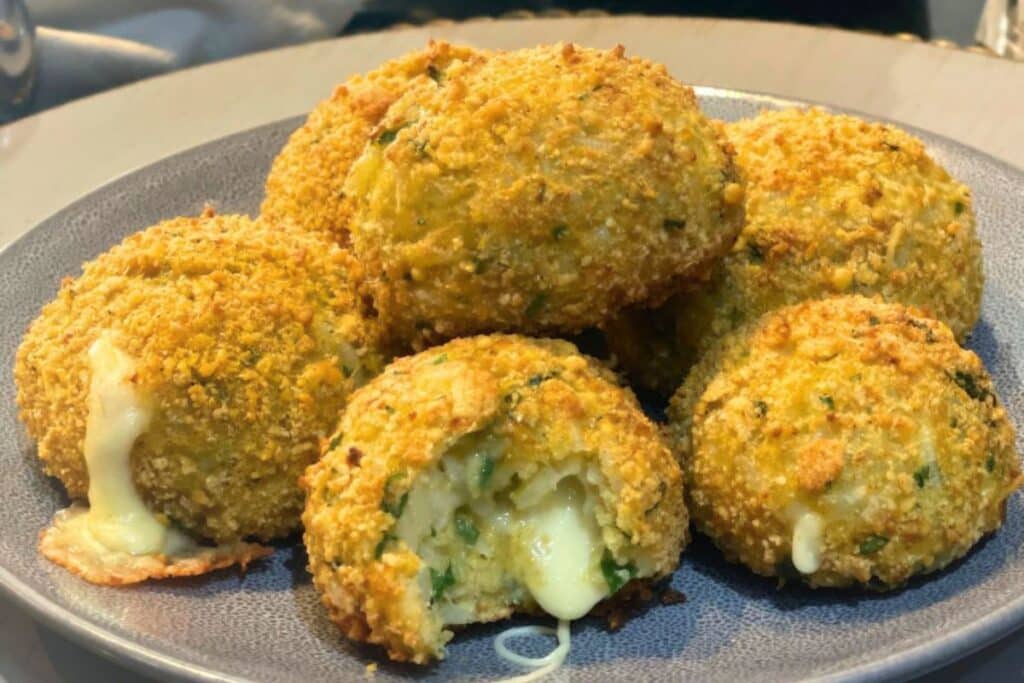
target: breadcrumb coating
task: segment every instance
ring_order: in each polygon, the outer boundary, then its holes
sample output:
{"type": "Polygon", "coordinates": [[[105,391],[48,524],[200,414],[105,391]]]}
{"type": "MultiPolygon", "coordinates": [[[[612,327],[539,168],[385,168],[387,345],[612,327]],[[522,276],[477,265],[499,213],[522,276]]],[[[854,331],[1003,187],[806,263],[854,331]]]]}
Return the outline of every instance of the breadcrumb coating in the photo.
{"type": "Polygon", "coordinates": [[[352,203],[342,190],[349,168],[369,140],[371,132],[383,117],[392,103],[405,92],[435,78],[451,61],[467,59],[478,53],[470,48],[431,41],[426,48],[387,62],[365,75],[355,75],[335,89],[331,97],[315,107],[304,124],[294,132],[274,161],[266,181],[265,196],[261,209],[261,216],[271,224],[289,223],[309,231],[326,233],[343,245],[348,242],[348,225],[352,203]]]}
{"type": "Polygon", "coordinates": [[[355,202],[351,230],[354,248],[368,270],[368,286],[384,325],[400,340],[416,347],[458,336],[483,332],[572,333],[600,322],[624,306],[641,301],[662,301],[683,282],[703,274],[729,247],[741,226],[743,190],[733,167],[731,150],[718,130],[701,113],[693,90],[672,78],[661,64],[625,56],[621,46],[605,51],[558,44],[451,63],[432,87],[413,90],[395,102],[374,132],[374,140],[352,166],[345,191],[355,202]]]}
{"type": "Polygon", "coordinates": [[[88,479],[83,452],[90,374],[86,351],[101,333],[111,329],[139,368],[135,381],[154,403],[154,414],[148,430],[136,441],[132,454],[133,479],[147,505],[190,533],[223,543],[252,536],[266,540],[296,531],[303,501],[297,478],[318,455],[320,438],[329,432],[349,392],[384,366],[376,323],[359,315],[347,272],[357,276],[359,268],[346,252],[316,236],[268,227],[239,216],[214,216],[209,212],[198,218],[177,218],[139,232],[84,266],[80,277],[65,279],[57,296],[32,324],[17,352],[15,371],[21,417],[35,441],[46,472],[60,479],[73,499],[87,496],[88,479]]]}
{"type": "MultiPolygon", "coordinates": [[[[403,526],[416,513],[417,486],[433,486],[430,472],[456,468],[456,456],[468,438],[507,444],[499,457],[480,468],[482,489],[491,477],[495,500],[521,501],[526,491],[559,479],[544,480],[570,463],[581,463],[578,475],[592,488],[602,540],[615,563],[635,562],[635,579],[665,576],[674,569],[687,538],[687,515],[682,499],[682,475],[656,427],[644,415],[631,392],[616,385],[614,375],[597,362],[579,354],[569,342],[499,335],[461,339],[394,362],[376,379],[354,393],[323,459],[309,468],[302,482],[308,494],[303,520],[311,573],[333,620],[348,638],[383,645],[393,659],[422,663],[444,656],[444,644],[451,636],[417,579],[428,571],[428,558],[403,540],[403,526]]],[[[502,592],[514,596],[491,604],[472,594],[476,610],[459,623],[503,619],[515,611],[537,611],[534,600],[504,580],[502,592]]],[[[476,581],[458,565],[451,581],[460,583],[476,581]]],[[[430,538],[444,536],[445,529],[430,527],[430,538]]],[[[491,570],[484,564],[475,572],[483,576],[491,570]]]]}
{"type": "Polygon", "coordinates": [[[755,118],[726,124],[727,135],[735,147],[737,164],[746,181],[746,224],[727,257],[715,268],[710,283],[696,293],[676,297],[655,317],[663,322],[659,329],[646,323],[647,311],[633,311],[608,327],[609,343],[627,370],[641,382],[666,394],[675,390],[702,349],[742,321],[754,319],[771,309],[809,299],[845,294],[879,295],[888,300],[915,306],[948,324],[961,342],[979,319],[983,281],[982,258],[969,189],[956,181],[928,155],[921,141],[895,127],[822,111],[789,109],[762,113],[755,118]]]}
{"type": "Polygon", "coordinates": [[[777,310],[730,333],[698,363],[671,402],[669,432],[684,469],[688,507],[697,528],[712,538],[730,560],[741,562],[760,575],[801,579],[813,586],[864,585],[878,590],[897,587],[913,576],[939,570],[963,555],[983,536],[1000,528],[1007,498],[1022,482],[1014,429],[977,354],[959,347],[949,327],[910,307],[854,296],[807,302],[777,310]],[[810,528],[820,564],[811,572],[793,566],[806,543],[795,539],[810,528]],[[799,531],[800,519],[809,512],[812,522],[799,531]]]}

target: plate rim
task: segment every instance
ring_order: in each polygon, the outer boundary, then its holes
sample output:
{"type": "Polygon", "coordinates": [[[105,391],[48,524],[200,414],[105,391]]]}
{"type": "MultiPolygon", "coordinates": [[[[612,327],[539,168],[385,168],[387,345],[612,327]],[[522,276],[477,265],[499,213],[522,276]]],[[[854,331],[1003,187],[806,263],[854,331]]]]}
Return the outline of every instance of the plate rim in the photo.
{"type": "MultiPolygon", "coordinates": [[[[110,660],[144,674],[184,681],[238,683],[258,683],[257,679],[234,676],[160,651],[114,633],[104,627],[74,613],[46,595],[33,589],[0,563],[0,594],[35,619],[78,644],[110,660]]],[[[882,680],[897,681],[926,674],[967,656],[997,641],[1024,626],[1024,596],[1023,592],[998,609],[938,639],[922,643],[871,662],[859,664],[842,671],[807,677],[804,682],[863,683],[882,680]]],[[[943,135],[889,118],[812,100],[795,99],[764,92],[690,84],[699,98],[739,99],[779,107],[813,107],[897,126],[915,135],[925,134],[998,168],[1003,174],[1024,179],[1024,170],[981,150],[943,135]]],[[[120,173],[47,216],[0,248],[0,261],[16,257],[31,235],[44,226],[75,210],[80,203],[153,166],[186,156],[200,154],[204,149],[222,145],[235,138],[248,138],[258,131],[279,126],[290,120],[304,120],[306,113],[282,118],[203,142],[120,173]]]]}

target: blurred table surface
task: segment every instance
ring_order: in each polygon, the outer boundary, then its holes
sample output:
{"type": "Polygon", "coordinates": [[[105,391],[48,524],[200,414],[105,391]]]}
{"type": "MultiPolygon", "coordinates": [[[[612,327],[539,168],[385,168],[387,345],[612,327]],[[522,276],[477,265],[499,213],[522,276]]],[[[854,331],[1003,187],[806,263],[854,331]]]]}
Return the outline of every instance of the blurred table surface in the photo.
{"type": "MultiPolygon", "coordinates": [[[[65,105],[0,128],[0,245],[6,244],[49,215],[112,178],[173,153],[228,134],[304,112],[352,72],[370,69],[382,60],[422,46],[430,36],[490,47],[515,47],[567,39],[598,47],[623,42],[628,50],[667,63],[674,74],[686,82],[762,92],[847,107],[947,135],[1022,168],[1024,163],[1024,65],[993,57],[859,33],[783,24],[707,19],[622,17],[550,19],[531,21],[484,21],[362,35],[258,54],[144,81],[65,105]]],[[[6,599],[0,597],[0,679],[11,683],[67,681],[147,681],[37,624],[6,599]]],[[[929,676],[929,680],[970,682],[1024,679],[1024,632],[1020,632],[929,676]]]]}

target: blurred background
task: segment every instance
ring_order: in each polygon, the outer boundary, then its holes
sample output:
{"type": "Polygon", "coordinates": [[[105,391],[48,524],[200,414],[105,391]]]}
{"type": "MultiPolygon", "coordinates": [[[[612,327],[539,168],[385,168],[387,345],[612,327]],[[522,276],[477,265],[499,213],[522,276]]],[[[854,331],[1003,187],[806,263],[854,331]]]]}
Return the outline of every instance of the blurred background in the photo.
{"type": "Polygon", "coordinates": [[[1018,55],[1018,0],[863,0],[846,4],[809,0],[495,0],[477,2],[462,0],[101,0],[0,0],[0,122],[9,121],[81,97],[141,79],[194,65],[281,46],[409,24],[483,17],[630,13],[726,17],[803,23],[899,35],[902,39],[933,41],[948,47],[982,46],[991,53],[1011,57],[1018,55]]]}

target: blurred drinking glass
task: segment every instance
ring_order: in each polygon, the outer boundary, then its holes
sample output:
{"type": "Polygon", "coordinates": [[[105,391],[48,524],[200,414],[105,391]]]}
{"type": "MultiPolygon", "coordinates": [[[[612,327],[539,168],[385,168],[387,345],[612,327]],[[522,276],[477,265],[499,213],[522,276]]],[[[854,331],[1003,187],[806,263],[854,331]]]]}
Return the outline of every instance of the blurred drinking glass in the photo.
{"type": "Polygon", "coordinates": [[[976,34],[976,39],[998,55],[1024,61],[1024,14],[1019,0],[987,0],[982,15],[976,34]]]}
{"type": "Polygon", "coordinates": [[[26,109],[34,84],[36,66],[34,29],[22,0],[0,0],[0,123],[13,118],[26,109]]]}

